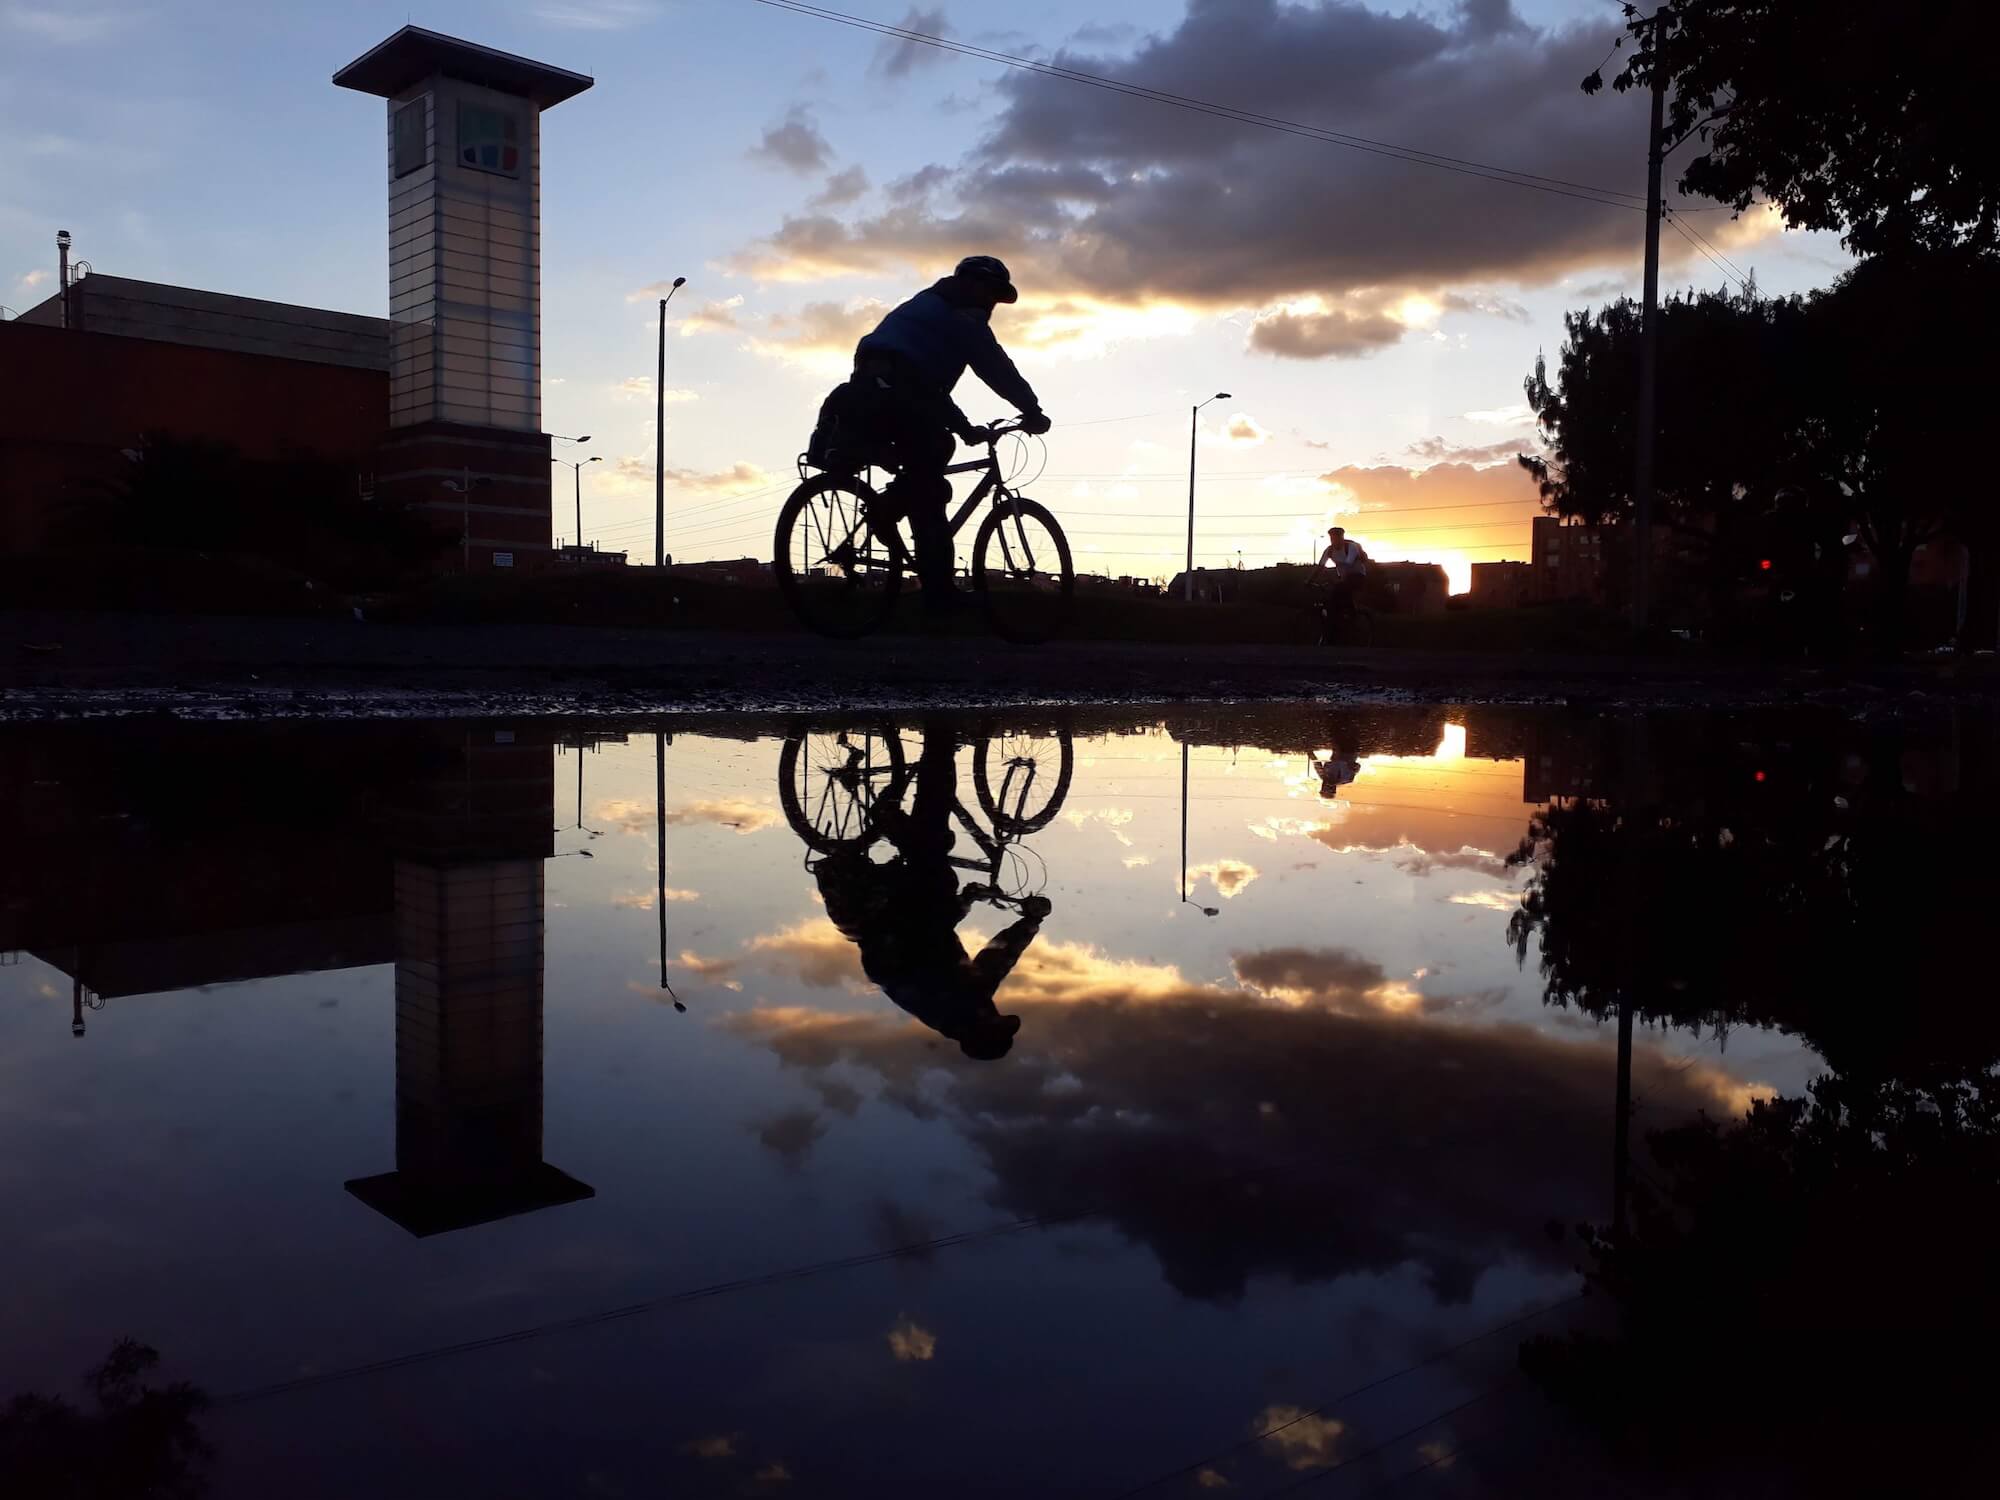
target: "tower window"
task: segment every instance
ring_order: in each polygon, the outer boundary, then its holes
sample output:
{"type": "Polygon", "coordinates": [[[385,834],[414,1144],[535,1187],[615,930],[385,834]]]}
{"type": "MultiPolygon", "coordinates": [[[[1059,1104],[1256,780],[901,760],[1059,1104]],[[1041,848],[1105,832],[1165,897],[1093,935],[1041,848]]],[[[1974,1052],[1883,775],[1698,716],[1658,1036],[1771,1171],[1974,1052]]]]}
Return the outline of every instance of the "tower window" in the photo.
{"type": "Polygon", "coordinates": [[[517,177],[520,170],[520,131],[517,119],[512,113],[492,107],[461,102],[458,112],[458,161],[463,167],[517,177]]]}
{"type": "Polygon", "coordinates": [[[399,178],[426,165],[429,159],[426,124],[427,99],[419,98],[399,106],[393,117],[394,176],[399,178]]]}

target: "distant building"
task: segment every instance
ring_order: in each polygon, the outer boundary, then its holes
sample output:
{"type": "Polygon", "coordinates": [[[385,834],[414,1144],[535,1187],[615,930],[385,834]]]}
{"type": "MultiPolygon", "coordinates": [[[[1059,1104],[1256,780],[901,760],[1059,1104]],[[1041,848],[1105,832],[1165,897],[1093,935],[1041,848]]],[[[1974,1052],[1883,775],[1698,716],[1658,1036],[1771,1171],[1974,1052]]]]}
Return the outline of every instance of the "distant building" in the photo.
{"type": "Polygon", "coordinates": [[[1530,601],[1533,569],[1530,563],[1519,561],[1474,562],[1470,567],[1470,603],[1477,608],[1504,609],[1517,608],[1530,601]]]}
{"type": "Polygon", "coordinates": [[[552,566],[565,570],[596,570],[622,568],[627,566],[629,554],[624,551],[610,551],[597,548],[594,544],[586,545],[569,544],[555,548],[552,555],[552,566]]]}
{"type": "Polygon", "coordinates": [[[668,564],[668,571],[674,575],[701,579],[711,582],[744,587],[771,587],[776,585],[768,564],[749,556],[736,559],[716,560],[668,564]]]}
{"type": "Polygon", "coordinates": [[[23,373],[0,408],[0,549],[22,553],[47,547],[66,502],[113,478],[147,433],[229,445],[250,461],[311,457],[353,467],[358,490],[426,513],[458,546],[441,555],[441,566],[536,568],[551,560],[550,438],[540,429],[539,115],[592,86],[588,77],[407,25],[334,76],[335,85],[382,98],[387,202],[389,319],[375,318],[104,275],[83,276],[0,328],[0,368],[23,373]]]}
{"type": "Polygon", "coordinates": [[[1541,602],[1574,601],[1604,604],[1607,593],[1606,559],[1613,538],[1620,534],[1618,528],[1571,523],[1560,517],[1536,516],[1532,523],[1529,597],[1541,602]]]}
{"type": "Polygon", "coordinates": [[[1444,612],[1449,594],[1448,576],[1442,566],[1434,563],[1398,561],[1372,563],[1362,595],[1362,604],[1385,613],[1408,614],[1427,614],[1444,612]]]}

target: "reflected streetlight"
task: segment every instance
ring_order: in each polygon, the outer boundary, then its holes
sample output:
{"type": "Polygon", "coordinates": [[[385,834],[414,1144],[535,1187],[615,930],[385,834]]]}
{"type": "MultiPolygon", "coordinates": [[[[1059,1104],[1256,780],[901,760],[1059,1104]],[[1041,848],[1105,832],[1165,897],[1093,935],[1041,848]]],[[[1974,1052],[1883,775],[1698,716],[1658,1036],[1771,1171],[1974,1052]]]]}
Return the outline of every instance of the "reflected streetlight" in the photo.
{"type": "MultiPolygon", "coordinates": [[[[1187,890],[1187,856],[1188,828],[1189,744],[1183,740],[1182,748],[1181,805],[1181,884],[1180,899],[1183,904],[1189,904],[1187,890]]],[[[1204,915],[1213,917],[1219,914],[1219,908],[1204,906],[1194,903],[1204,915]]]]}
{"type": "Polygon", "coordinates": [[[1190,440],[1190,465],[1186,563],[1184,597],[1188,603],[1194,600],[1194,567],[1193,552],[1195,511],[1196,459],[1199,410],[1215,401],[1232,399],[1230,393],[1222,392],[1196,404],[1191,409],[1190,440]]]}

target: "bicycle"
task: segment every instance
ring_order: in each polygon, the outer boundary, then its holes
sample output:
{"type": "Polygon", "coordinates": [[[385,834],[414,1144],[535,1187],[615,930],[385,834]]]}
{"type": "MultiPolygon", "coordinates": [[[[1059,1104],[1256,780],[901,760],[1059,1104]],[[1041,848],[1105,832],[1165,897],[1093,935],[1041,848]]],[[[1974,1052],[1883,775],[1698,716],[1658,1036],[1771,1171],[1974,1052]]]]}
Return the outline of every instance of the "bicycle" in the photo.
{"type": "MultiPolygon", "coordinates": [[[[860,475],[830,471],[814,474],[803,455],[799,461],[801,483],[786,500],[776,523],[772,567],[781,594],[806,628],[836,639],[855,639],[880,628],[892,616],[905,572],[914,572],[914,545],[907,518],[880,525],[884,508],[878,491],[860,475]]],[[[1051,511],[1010,488],[1000,471],[998,440],[1020,429],[1017,421],[988,428],[985,457],[947,467],[945,475],[981,473],[979,483],[948,522],[954,539],[989,495],[994,501],[977,533],[973,548],[972,583],[995,633],[1012,642],[1036,645],[1057,633],[1067,621],[1074,598],[1074,569],[1069,543],[1051,511]]]]}
{"type": "Polygon", "coordinates": [[[1336,585],[1320,588],[1314,608],[1320,622],[1317,645],[1324,646],[1340,644],[1367,645],[1373,641],[1373,612],[1361,605],[1355,597],[1358,589],[1336,591],[1336,585]],[[1333,601],[1340,598],[1344,607],[1336,608],[1333,601]]]}

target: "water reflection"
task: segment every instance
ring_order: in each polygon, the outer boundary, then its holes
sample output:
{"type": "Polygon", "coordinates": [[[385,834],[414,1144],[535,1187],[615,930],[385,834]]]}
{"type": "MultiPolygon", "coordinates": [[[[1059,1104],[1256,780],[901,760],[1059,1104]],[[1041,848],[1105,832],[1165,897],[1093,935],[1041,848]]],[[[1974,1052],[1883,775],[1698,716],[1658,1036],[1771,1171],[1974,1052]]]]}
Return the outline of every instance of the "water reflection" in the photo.
{"type": "MultiPolygon", "coordinates": [[[[553,852],[553,749],[548,739],[469,733],[430,773],[403,786],[391,814],[395,919],[396,1168],[391,1172],[347,1181],[347,1191],[415,1236],[428,1236],[589,1198],[594,1190],[543,1161],[544,862],[553,852]]],[[[578,828],[582,829],[582,755],[578,752],[578,828]]]]}
{"type": "MultiPolygon", "coordinates": [[[[1458,1364],[1393,1384],[1395,1411],[1322,1402],[1572,1293],[1578,1248],[1549,1227],[1611,1222],[1630,1193],[1635,1237],[1654,1229],[1644,1193],[1691,1158],[1650,1138],[1703,1116],[1723,1123],[1832,1069],[1850,1102],[1917,1085],[1935,1091],[2000,1054],[1970,933],[2000,893],[1978,850],[1996,813],[1992,722],[1972,712],[1895,719],[1607,717],[1470,708],[1352,711],[1316,707],[717,725],[66,729],[0,736],[0,944],[19,961],[0,970],[0,1195],[21,1235],[0,1247],[0,1272],[24,1293],[0,1328],[0,1390],[47,1384],[129,1329],[174,1350],[217,1390],[356,1370],[529,1329],[532,1367],[455,1355],[368,1396],[287,1396],[231,1420],[224,1486],[269,1493],[294,1479],[284,1455],[324,1448],[320,1401],[361,1430],[381,1397],[431,1410],[429,1458],[387,1435],[331,1459],[319,1492],[461,1487],[469,1476],[552,1494],[579,1486],[514,1418],[551,1409],[615,1484],[657,1483],[658,1465],[774,1465],[826,1492],[1116,1491],[1181,1462],[1247,1489],[1325,1471],[1483,1388],[1458,1364]],[[566,1330],[609,1307],[681,1308],[693,1288],[708,1306],[694,1362],[661,1357],[680,1321],[611,1347],[566,1330]],[[965,1481],[972,1413],[1042,1439],[965,1481]],[[881,1276],[801,1277],[894,1254],[881,1276]],[[657,1452],[631,1445],[670,1411],[657,1452]]],[[[1933,1148],[1901,1094],[1877,1112],[1911,1158],[1933,1148]]]]}

